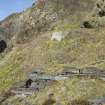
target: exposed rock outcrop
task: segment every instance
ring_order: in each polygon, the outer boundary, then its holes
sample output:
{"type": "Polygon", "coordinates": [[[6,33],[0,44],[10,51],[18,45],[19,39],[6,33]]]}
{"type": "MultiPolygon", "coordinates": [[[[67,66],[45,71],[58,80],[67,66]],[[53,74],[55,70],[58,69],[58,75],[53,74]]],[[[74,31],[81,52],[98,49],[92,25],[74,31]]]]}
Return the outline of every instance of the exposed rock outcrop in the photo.
{"type": "Polygon", "coordinates": [[[105,16],[105,0],[97,0],[94,11],[96,14],[96,15],[101,17],[105,16]]]}
{"type": "Polygon", "coordinates": [[[97,0],[96,5],[95,3],[95,8],[93,10],[93,14],[90,18],[89,16],[88,19],[84,21],[83,22],[81,26],[82,27],[87,28],[91,28],[104,27],[105,25],[105,1],[103,0],[97,0]]]}

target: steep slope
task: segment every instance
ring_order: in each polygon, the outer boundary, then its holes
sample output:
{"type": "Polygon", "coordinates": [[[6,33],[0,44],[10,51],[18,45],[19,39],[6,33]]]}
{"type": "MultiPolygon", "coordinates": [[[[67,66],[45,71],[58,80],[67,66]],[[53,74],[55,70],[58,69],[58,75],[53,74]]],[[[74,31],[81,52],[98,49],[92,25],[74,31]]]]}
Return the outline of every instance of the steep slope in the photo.
{"type": "MultiPolygon", "coordinates": [[[[27,9],[27,10],[20,13],[15,13],[11,15],[5,19],[0,23],[0,27],[4,29],[8,34],[9,39],[10,38],[14,36],[14,37],[18,36],[17,37],[16,39],[20,39],[19,38],[24,40],[26,37],[26,39],[30,39],[30,36],[38,34],[37,33],[37,31],[40,32],[46,31],[50,29],[50,31],[53,27],[52,24],[53,26],[52,22],[55,23],[61,21],[61,19],[66,20],[67,20],[67,17],[69,17],[73,19],[73,15],[74,13],[77,18],[81,17],[80,15],[81,11],[84,16],[86,14],[82,12],[89,12],[93,8],[94,2],[93,4],[92,0],[88,1],[78,0],[79,1],[69,0],[65,2],[64,0],[54,0],[56,1],[49,0],[42,1],[45,2],[44,4],[39,0],[35,5],[34,3],[32,7],[27,9]],[[69,4],[71,5],[68,5],[69,4]]],[[[73,21],[72,19],[71,23],[73,21]]],[[[75,19],[74,21],[76,21],[75,19]]]]}
{"type": "MultiPolygon", "coordinates": [[[[104,55],[105,47],[105,42],[104,27],[100,27],[91,29],[80,28],[80,22],[92,14],[90,13],[94,5],[94,0],[66,0],[68,1],[62,0],[46,0],[43,2],[39,0],[36,4],[24,11],[20,13],[13,14],[0,22],[0,27],[3,31],[3,35],[1,32],[1,36],[5,37],[8,41],[7,40],[8,47],[7,51],[6,51],[0,55],[0,91],[1,95],[3,94],[12,87],[14,83],[26,79],[28,74],[37,67],[42,67],[45,72],[53,74],[61,71],[65,67],[74,67],[83,68],[87,67],[92,66],[100,68],[105,69],[105,53],[104,55]],[[59,42],[60,41],[51,40],[52,34],[55,32],[67,32],[66,36],[63,40],[59,42]]],[[[54,93],[54,98],[63,105],[69,105],[71,100],[79,99],[83,100],[85,99],[101,97],[105,94],[105,85],[103,81],[99,80],[90,79],[82,80],[79,78],[74,78],[70,80],[61,81],[51,86],[46,88],[40,92],[39,92],[37,96],[32,96],[20,101],[20,99],[16,97],[11,97],[6,101],[5,101],[3,105],[6,105],[6,103],[10,103],[10,105],[24,105],[28,104],[37,105],[44,105],[42,104],[47,98],[50,93],[54,93]]]]}

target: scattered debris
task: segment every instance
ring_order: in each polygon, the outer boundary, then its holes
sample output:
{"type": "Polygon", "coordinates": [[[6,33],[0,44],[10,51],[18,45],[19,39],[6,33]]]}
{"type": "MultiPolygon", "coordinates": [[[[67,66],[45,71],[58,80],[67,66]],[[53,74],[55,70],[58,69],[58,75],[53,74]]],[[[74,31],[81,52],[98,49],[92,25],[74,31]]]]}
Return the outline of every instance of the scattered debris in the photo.
{"type": "Polygon", "coordinates": [[[20,82],[20,85],[18,85],[19,83],[16,85],[11,89],[11,93],[16,95],[18,97],[26,97],[30,95],[35,94],[40,91],[40,90],[45,88],[47,86],[52,85],[53,82],[57,82],[58,81],[63,80],[74,77],[76,76],[85,78],[87,77],[91,77],[96,79],[96,77],[100,79],[105,78],[105,71],[94,67],[88,67],[84,69],[80,69],[73,67],[65,67],[63,71],[61,73],[54,75],[44,74],[46,73],[36,71],[31,73],[28,77],[29,78],[25,81],[20,82]]]}
{"type": "Polygon", "coordinates": [[[66,75],[75,74],[79,74],[80,73],[80,69],[79,69],[75,67],[65,67],[63,70],[62,75],[66,75]]]}

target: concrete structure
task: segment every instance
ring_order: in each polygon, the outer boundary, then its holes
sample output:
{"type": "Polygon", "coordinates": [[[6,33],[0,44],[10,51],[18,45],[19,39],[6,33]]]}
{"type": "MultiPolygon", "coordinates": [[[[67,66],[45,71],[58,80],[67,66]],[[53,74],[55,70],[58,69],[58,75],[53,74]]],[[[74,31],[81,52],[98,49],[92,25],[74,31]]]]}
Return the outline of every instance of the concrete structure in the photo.
{"type": "Polygon", "coordinates": [[[52,35],[51,40],[53,40],[60,41],[64,39],[65,37],[64,33],[61,31],[57,32],[54,32],[52,35]]]}

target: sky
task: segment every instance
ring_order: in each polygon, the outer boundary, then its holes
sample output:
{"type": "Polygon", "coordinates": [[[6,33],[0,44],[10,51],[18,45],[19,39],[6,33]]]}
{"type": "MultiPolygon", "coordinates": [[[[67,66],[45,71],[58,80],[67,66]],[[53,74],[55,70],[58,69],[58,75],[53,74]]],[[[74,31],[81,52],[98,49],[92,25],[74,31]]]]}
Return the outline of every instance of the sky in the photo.
{"type": "Polygon", "coordinates": [[[35,0],[0,0],[0,20],[2,20],[9,15],[15,12],[20,12],[27,8],[31,6],[34,1],[35,3],[35,0]]]}

